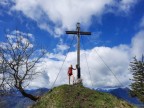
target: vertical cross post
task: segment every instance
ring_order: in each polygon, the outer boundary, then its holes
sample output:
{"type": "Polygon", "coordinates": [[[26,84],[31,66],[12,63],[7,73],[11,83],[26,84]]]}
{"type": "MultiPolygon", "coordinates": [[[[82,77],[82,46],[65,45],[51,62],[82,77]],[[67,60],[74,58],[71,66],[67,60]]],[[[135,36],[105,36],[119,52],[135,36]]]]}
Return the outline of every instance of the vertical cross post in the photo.
{"type": "Polygon", "coordinates": [[[80,23],[77,23],[77,79],[80,79],[81,78],[80,69],[80,23]]]}
{"type": "Polygon", "coordinates": [[[80,31],[80,23],[77,23],[76,27],[76,31],[66,31],[66,34],[76,34],[77,36],[77,78],[78,80],[81,79],[81,75],[80,62],[80,36],[83,35],[91,35],[91,32],[84,32],[80,31]]]}

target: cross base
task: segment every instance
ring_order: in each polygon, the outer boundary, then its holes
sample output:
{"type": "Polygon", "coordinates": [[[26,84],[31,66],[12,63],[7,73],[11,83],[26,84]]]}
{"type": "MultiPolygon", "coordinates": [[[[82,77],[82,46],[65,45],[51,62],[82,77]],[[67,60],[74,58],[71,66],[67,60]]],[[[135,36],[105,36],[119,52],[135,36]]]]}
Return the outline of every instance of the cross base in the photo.
{"type": "Polygon", "coordinates": [[[78,79],[77,79],[75,83],[78,84],[82,84],[82,79],[80,78],[78,79]]]}

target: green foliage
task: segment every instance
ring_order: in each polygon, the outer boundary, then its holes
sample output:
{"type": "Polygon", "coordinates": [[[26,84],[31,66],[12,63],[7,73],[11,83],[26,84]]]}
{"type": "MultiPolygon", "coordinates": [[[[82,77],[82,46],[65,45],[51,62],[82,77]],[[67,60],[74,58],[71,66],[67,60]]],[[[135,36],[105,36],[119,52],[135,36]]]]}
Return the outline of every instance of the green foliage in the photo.
{"type": "Polygon", "coordinates": [[[34,108],[133,108],[135,107],[131,105],[122,100],[120,100],[110,94],[106,93],[98,92],[94,90],[92,90],[88,88],[86,88],[81,85],[63,85],[55,88],[50,92],[49,92],[42,97],[36,104],[31,107],[34,108]]]}
{"type": "Polygon", "coordinates": [[[138,61],[136,58],[135,56],[133,62],[130,63],[130,68],[131,66],[130,70],[132,73],[133,77],[132,82],[130,86],[131,86],[131,93],[130,91],[131,96],[136,97],[138,97],[140,101],[142,101],[144,104],[144,63],[143,58],[142,56],[142,61],[138,61]]]}

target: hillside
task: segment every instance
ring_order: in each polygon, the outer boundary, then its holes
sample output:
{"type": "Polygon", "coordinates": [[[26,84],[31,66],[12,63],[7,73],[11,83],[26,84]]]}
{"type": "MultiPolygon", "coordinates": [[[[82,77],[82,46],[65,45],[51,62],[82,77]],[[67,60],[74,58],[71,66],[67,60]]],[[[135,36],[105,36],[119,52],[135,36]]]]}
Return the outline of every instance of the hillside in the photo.
{"type": "Polygon", "coordinates": [[[135,107],[122,100],[118,99],[112,95],[107,93],[104,93],[89,89],[90,88],[86,88],[81,85],[61,85],[63,86],[56,87],[50,92],[46,93],[36,104],[31,107],[34,108],[133,108],[135,107]]]}

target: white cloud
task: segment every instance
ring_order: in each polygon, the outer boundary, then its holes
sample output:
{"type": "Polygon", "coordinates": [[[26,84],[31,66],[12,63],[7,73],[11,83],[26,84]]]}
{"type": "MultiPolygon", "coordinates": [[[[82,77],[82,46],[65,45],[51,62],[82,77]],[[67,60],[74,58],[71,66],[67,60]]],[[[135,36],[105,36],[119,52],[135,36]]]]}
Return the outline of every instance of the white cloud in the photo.
{"type": "MultiPolygon", "coordinates": [[[[25,33],[18,30],[15,30],[5,36],[7,37],[7,38],[9,42],[11,42],[14,49],[19,46],[20,47],[23,47],[20,45],[18,45],[17,40],[18,42],[18,40],[22,42],[23,45],[29,44],[29,48],[32,48],[34,46],[32,45],[34,44],[30,43],[34,41],[34,38],[32,34],[30,33],[25,33]]],[[[0,45],[4,45],[2,46],[6,48],[6,45],[9,45],[5,43],[5,46],[4,43],[0,43],[0,45]]]]}
{"type": "Polygon", "coordinates": [[[60,61],[64,59],[65,57],[65,56],[59,53],[57,54],[50,53],[48,54],[47,55],[48,58],[53,59],[60,60],[60,61]]]}
{"type": "Polygon", "coordinates": [[[136,57],[140,59],[142,55],[143,53],[144,55],[144,30],[141,30],[141,31],[136,34],[136,35],[132,40],[132,56],[138,56],[136,57]]]}
{"type": "Polygon", "coordinates": [[[141,28],[144,28],[144,16],[143,16],[139,25],[141,28]]]}
{"type": "MultiPolygon", "coordinates": [[[[131,45],[119,45],[111,48],[109,47],[95,47],[91,49],[87,50],[81,50],[81,75],[83,80],[83,84],[86,86],[91,87],[91,81],[88,70],[87,63],[88,60],[88,63],[94,88],[95,87],[106,87],[121,86],[117,79],[115,78],[113,74],[114,73],[119,80],[123,85],[124,86],[128,86],[132,82],[129,80],[132,76],[132,74],[129,70],[129,64],[135,54],[139,59],[144,52],[143,48],[144,44],[143,42],[144,38],[144,31],[142,30],[138,33],[132,38],[131,45]],[[100,58],[101,57],[113,72],[110,71],[105,65],[100,58]],[[100,57],[97,55],[96,50],[100,56],[100,57]],[[85,57],[87,57],[87,62],[85,58],[85,57]]],[[[50,88],[51,87],[59,72],[61,68],[62,64],[64,65],[63,66],[58,78],[54,86],[57,86],[63,84],[68,84],[68,81],[67,70],[70,64],[71,64],[75,67],[77,60],[76,61],[77,53],[74,51],[68,53],[66,60],[64,64],[63,63],[64,58],[65,60],[65,55],[61,54],[48,54],[46,58],[43,58],[41,65],[41,69],[45,69],[45,74],[46,72],[49,78],[47,82],[49,83],[47,83],[39,82],[39,86],[42,87],[46,87],[50,88]],[[56,58],[57,60],[53,59],[56,58]]],[[[77,73],[74,69],[74,75],[76,79],[77,77],[77,73]]],[[[34,83],[38,81],[38,79],[34,80],[36,81],[31,81],[34,83]]],[[[41,77],[42,78],[44,79],[41,80],[46,80],[45,78],[41,77]]]]}
{"type": "Polygon", "coordinates": [[[63,51],[68,49],[70,47],[66,45],[57,45],[58,49],[58,50],[63,51]]]}
{"type": "Polygon", "coordinates": [[[30,33],[25,33],[21,31],[17,30],[13,30],[10,34],[14,35],[18,34],[19,35],[26,36],[32,38],[34,38],[32,34],[30,33]]]}
{"type": "MultiPolygon", "coordinates": [[[[30,85],[29,85],[28,89],[34,89],[47,87],[47,86],[49,83],[49,77],[47,72],[44,71],[40,74],[35,75],[35,79],[32,81],[30,81],[30,85]]],[[[29,82],[28,81],[28,83],[29,83],[29,82]]]]}
{"type": "Polygon", "coordinates": [[[3,16],[6,12],[6,14],[10,14],[10,10],[9,12],[11,6],[13,2],[10,0],[0,0],[0,8],[1,6],[0,12],[0,16],[3,16]]]}
{"type": "Polygon", "coordinates": [[[100,16],[107,10],[108,6],[115,6],[121,10],[124,11],[128,11],[132,5],[133,6],[136,2],[138,0],[122,0],[118,2],[117,2],[114,0],[52,0],[54,1],[48,0],[30,0],[26,2],[24,1],[26,0],[14,0],[15,4],[12,8],[12,10],[21,11],[23,14],[37,22],[38,26],[42,29],[43,29],[47,30],[50,34],[54,34],[56,36],[63,34],[64,30],[67,29],[75,29],[75,24],[78,22],[82,23],[83,25],[88,26],[91,24],[91,20],[92,16],[96,16],[98,17],[100,16]]]}
{"type": "Polygon", "coordinates": [[[142,55],[143,53],[144,55],[144,47],[143,49],[144,45],[144,15],[141,19],[140,24],[139,22],[139,26],[141,30],[136,34],[135,35],[133,39],[132,40],[131,45],[132,49],[131,51],[133,58],[135,56],[139,59],[141,59],[142,55]]]}
{"type": "Polygon", "coordinates": [[[119,3],[119,8],[124,11],[126,12],[130,10],[129,9],[138,1],[136,0],[121,0],[120,5],[119,3]]]}
{"type": "Polygon", "coordinates": [[[62,38],[60,38],[60,42],[59,42],[54,50],[55,53],[63,53],[69,49],[69,46],[68,45],[64,43],[62,38]]]}
{"type": "Polygon", "coordinates": [[[9,1],[7,0],[0,0],[0,5],[4,6],[8,6],[9,5],[9,1]]]}
{"type": "MultiPolygon", "coordinates": [[[[81,51],[81,72],[84,85],[87,86],[91,87],[91,82],[86,61],[85,54],[86,54],[90,70],[94,87],[111,86],[115,86],[119,85],[119,83],[114,77],[112,74],[107,68],[96,54],[95,50],[98,50],[99,55],[101,55],[101,56],[106,62],[114,72],[122,83],[129,83],[130,73],[128,70],[129,60],[129,55],[127,51],[126,52],[127,47],[123,46],[119,46],[117,47],[112,48],[106,47],[96,47],[90,50],[85,51],[81,51]]],[[[49,83],[48,83],[43,87],[51,87],[63,63],[64,57],[63,60],[57,61],[53,60],[49,58],[45,58],[42,66],[46,70],[49,77],[49,83]]],[[[58,78],[55,85],[53,86],[55,86],[68,83],[67,70],[69,65],[72,64],[75,68],[76,62],[76,52],[69,52],[67,58],[58,78]]],[[[76,71],[74,71],[75,79],[76,77],[76,71]]],[[[41,84],[43,85],[42,81],[41,83],[41,84]]],[[[54,54],[53,56],[55,56],[54,54]]]]}
{"type": "MultiPolygon", "coordinates": [[[[75,29],[75,25],[78,21],[85,25],[89,25],[91,22],[91,16],[101,16],[106,8],[106,5],[112,5],[115,3],[114,0],[52,0],[54,1],[46,0],[30,0],[26,2],[23,0],[15,0],[16,5],[11,9],[23,12],[23,14],[37,22],[40,28],[47,30],[50,34],[54,34],[57,36],[63,33],[64,29],[75,29]]],[[[83,82],[85,86],[91,86],[90,78],[88,72],[88,70],[85,58],[85,54],[86,52],[88,63],[89,63],[90,71],[92,75],[92,79],[94,87],[111,86],[115,86],[119,85],[118,81],[117,81],[112,74],[103,63],[98,56],[95,51],[96,49],[99,54],[113,71],[118,78],[124,85],[128,85],[130,83],[129,78],[132,76],[128,69],[130,61],[133,55],[138,55],[139,58],[143,52],[142,48],[143,44],[142,40],[144,40],[143,34],[144,32],[140,31],[132,40],[131,46],[125,45],[121,45],[110,48],[111,47],[96,47],[92,49],[84,51],[83,49],[81,52],[81,67],[83,82]]],[[[31,88],[36,87],[34,88],[45,87],[50,87],[54,81],[60,69],[62,64],[65,57],[62,53],[56,54],[51,53],[47,55],[47,58],[43,58],[41,63],[41,68],[44,72],[44,74],[40,75],[34,80],[32,82],[29,87],[31,88]]],[[[76,52],[69,52],[65,63],[55,85],[58,85],[68,83],[67,73],[67,69],[70,64],[76,65],[76,52]]],[[[119,3],[118,8],[123,11],[128,11],[136,2],[136,0],[121,0],[119,3]]],[[[64,51],[69,47],[62,42],[57,45],[57,50],[64,51]]],[[[76,71],[74,71],[75,76],[76,78],[76,71]]]]}

